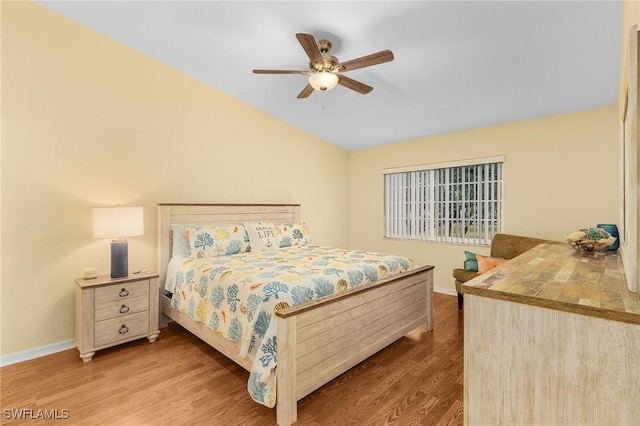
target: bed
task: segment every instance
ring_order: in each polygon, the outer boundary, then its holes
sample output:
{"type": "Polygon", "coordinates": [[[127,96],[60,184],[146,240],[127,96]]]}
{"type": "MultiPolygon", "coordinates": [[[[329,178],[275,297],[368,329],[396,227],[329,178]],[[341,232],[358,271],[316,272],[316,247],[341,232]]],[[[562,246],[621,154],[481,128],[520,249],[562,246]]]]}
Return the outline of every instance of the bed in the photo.
{"type": "MultiPolygon", "coordinates": [[[[277,367],[274,372],[277,385],[275,399],[277,423],[282,426],[294,423],[297,418],[297,401],[418,327],[433,330],[433,266],[421,266],[402,273],[317,299],[293,306],[283,306],[272,314],[276,323],[277,351],[277,367]],[[336,320],[348,316],[349,321],[336,320]],[[407,300],[413,301],[408,307],[407,300]]],[[[279,224],[300,223],[300,205],[294,204],[158,204],[158,265],[161,283],[165,283],[173,253],[173,240],[172,227],[179,224],[200,225],[222,225],[265,222],[279,224]]],[[[174,308],[171,300],[161,287],[161,328],[169,318],[197,336],[248,371],[252,371],[253,360],[246,356],[240,356],[242,344],[225,337],[200,321],[196,321],[189,315],[174,308]]]]}

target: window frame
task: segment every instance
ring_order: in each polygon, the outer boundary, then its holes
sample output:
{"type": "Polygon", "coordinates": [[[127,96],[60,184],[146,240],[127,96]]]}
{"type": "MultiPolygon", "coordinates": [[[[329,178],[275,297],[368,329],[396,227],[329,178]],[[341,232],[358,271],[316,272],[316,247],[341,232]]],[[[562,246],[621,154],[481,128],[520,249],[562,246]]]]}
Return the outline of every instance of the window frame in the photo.
{"type": "Polygon", "coordinates": [[[493,236],[504,229],[504,155],[471,159],[383,169],[383,202],[384,206],[383,223],[384,228],[383,237],[387,239],[454,244],[477,245],[489,245],[493,236]],[[475,203],[475,208],[482,208],[485,213],[482,217],[475,220],[456,221],[449,209],[456,202],[465,203],[466,190],[462,192],[462,199],[453,201],[450,197],[452,185],[468,186],[473,184],[473,177],[465,175],[465,169],[461,171],[461,181],[450,182],[451,169],[470,166],[489,166],[497,163],[500,165],[493,171],[495,179],[483,180],[476,185],[483,185],[483,192],[496,195],[484,200],[468,200],[475,203]],[[460,225],[484,222],[483,233],[472,238],[463,235],[453,236],[453,225],[460,221],[460,225]],[[497,202],[498,211],[493,218],[486,212],[491,202],[497,202]],[[489,233],[489,221],[497,221],[497,228],[489,233]],[[443,199],[436,196],[436,191],[445,191],[443,199]],[[395,185],[392,194],[388,186],[391,182],[395,185]],[[408,181],[409,185],[401,186],[408,181]],[[397,182],[392,182],[395,176],[397,182]],[[442,235],[443,231],[449,235],[442,235]],[[445,215],[440,214],[444,211],[445,215]]]}

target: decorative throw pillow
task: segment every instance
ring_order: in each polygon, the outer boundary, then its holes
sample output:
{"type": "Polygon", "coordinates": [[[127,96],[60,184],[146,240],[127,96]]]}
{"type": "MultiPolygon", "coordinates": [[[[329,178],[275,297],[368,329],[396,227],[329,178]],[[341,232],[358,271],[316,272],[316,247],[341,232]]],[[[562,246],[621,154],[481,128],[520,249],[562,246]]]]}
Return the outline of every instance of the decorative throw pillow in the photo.
{"type": "Polygon", "coordinates": [[[279,243],[282,230],[272,223],[264,223],[245,223],[245,227],[250,241],[250,251],[255,252],[279,248],[279,243]]]}
{"type": "Polygon", "coordinates": [[[261,222],[257,223],[244,223],[250,240],[251,251],[260,251],[302,245],[308,245],[311,241],[310,231],[307,225],[303,223],[289,223],[279,224],[261,222]]]}
{"type": "Polygon", "coordinates": [[[477,254],[476,257],[478,264],[478,272],[482,274],[508,261],[508,259],[501,258],[487,257],[477,254]]]}
{"type": "Polygon", "coordinates": [[[191,258],[199,258],[225,256],[249,251],[249,239],[246,228],[242,225],[217,226],[211,225],[190,225],[186,227],[186,233],[189,244],[191,258]]]}
{"type": "Polygon", "coordinates": [[[478,264],[475,253],[469,251],[465,251],[465,256],[466,260],[465,265],[465,270],[467,271],[478,272],[478,264]]]}

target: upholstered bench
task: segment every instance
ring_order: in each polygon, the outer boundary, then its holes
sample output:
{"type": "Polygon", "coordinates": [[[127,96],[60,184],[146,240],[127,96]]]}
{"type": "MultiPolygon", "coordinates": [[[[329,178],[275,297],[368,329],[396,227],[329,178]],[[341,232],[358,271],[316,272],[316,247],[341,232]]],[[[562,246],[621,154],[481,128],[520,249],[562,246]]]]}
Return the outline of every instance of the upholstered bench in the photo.
{"type": "MultiPolygon", "coordinates": [[[[497,234],[492,238],[490,253],[490,258],[497,258],[512,259],[517,256],[540,244],[566,244],[561,242],[530,237],[507,234],[497,234]]],[[[465,260],[463,268],[457,268],[453,270],[453,276],[455,279],[455,285],[458,296],[458,310],[462,312],[463,306],[463,284],[481,274],[478,272],[467,270],[467,260],[465,260]]]]}

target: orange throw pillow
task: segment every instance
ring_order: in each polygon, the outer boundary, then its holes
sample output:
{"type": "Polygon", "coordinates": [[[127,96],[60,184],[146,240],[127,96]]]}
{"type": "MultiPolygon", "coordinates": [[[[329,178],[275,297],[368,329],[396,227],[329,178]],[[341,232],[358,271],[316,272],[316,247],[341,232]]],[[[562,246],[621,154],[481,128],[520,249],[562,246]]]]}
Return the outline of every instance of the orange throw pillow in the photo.
{"type": "Polygon", "coordinates": [[[481,274],[486,272],[508,261],[508,259],[498,258],[487,257],[477,254],[476,255],[478,266],[478,272],[481,274]]]}

